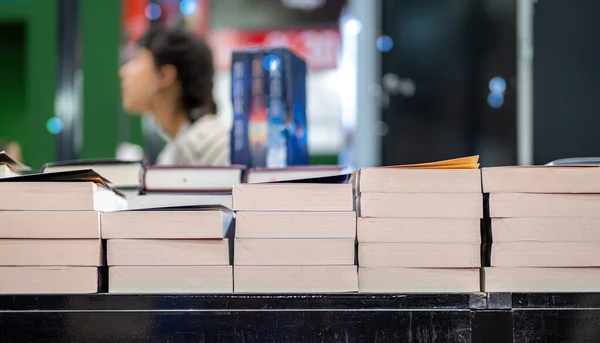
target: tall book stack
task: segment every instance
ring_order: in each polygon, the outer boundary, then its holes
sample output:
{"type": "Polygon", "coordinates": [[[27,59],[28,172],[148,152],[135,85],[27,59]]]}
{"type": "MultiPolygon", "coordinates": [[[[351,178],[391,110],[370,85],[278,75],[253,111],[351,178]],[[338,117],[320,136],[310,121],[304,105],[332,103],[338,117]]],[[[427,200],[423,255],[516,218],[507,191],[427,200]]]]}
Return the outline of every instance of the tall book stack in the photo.
{"type": "Polygon", "coordinates": [[[480,290],[480,263],[481,237],[480,230],[483,207],[480,172],[478,168],[478,156],[432,163],[393,167],[367,168],[360,171],[358,182],[358,205],[359,209],[358,230],[359,292],[471,292],[480,290]]]}
{"type": "Polygon", "coordinates": [[[491,219],[491,230],[492,242],[489,255],[491,267],[484,269],[484,290],[492,292],[600,292],[600,167],[545,167],[506,167],[484,168],[482,172],[484,193],[489,193],[489,212],[491,219]]]}
{"type": "Polygon", "coordinates": [[[356,292],[358,288],[355,254],[356,216],[353,207],[353,189],[351,184],[287,183],[237,184],[233,190],[233,201],[236,214],[236,232],[234,262],[234,292],[242,293],[255,292],[261,293],[284,292],[311,293],[316,292],[356,292]]]}
{"type": "Polygon", "coordinates": [[[20,176],[0,180],[0,260],[0,293],[44,293],[48,294],[71,293],[97,293],[104,278],[99,278],[101,267],[105,265],[102,243],[100,239],[99,212],[125,208],[124,200],[102,184],[84,180],[95,179],[98,174],[83,172],[71,174],[66,173],[20,176]],[[57,182],[60,180],[71,180],[68,182],[57,182]]]}
{"type": "Polygon", "coordinates": [[[232,215],[226,208],[190,208],[168,208],[145,210],[134,210],[103,213],[101,217],[102,238],[107,239],[107,260],[109,276],[109,293],[231,293],[233,289],[233,278],[230,251],[232,232],[232,215]]]}

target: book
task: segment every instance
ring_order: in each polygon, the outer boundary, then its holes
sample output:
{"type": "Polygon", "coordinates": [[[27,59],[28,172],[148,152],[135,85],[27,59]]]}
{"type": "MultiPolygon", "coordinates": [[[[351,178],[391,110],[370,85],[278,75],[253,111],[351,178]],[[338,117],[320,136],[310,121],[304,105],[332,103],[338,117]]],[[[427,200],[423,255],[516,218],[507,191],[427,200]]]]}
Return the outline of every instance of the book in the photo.
{"type": "Polygon", "coordinates": [[[228,209],[232,209],[233,207],[231,194],[221,193],[151,193],[132,196],[127,198],[127,210],[148,209],[170,207],[193,206],[222,206],[228,209]]]}
{"type": "Polygon", "coordinates": [[[492,244],[491,255],[491,266],[496,267],[600,267],[600,254],[598,254],[600,247],[600,242],[496,242],[492,244]]]}
{"type": "Polygon", "coordinates": [[[488,267],[484,269],[483,290],[487,292],[513,292],[534,293],[545,292],[549,293],[564,292],[600,292],[600,268],[530,268],[524,267],[514,268],[488,267]]]}
{"type": "Polygon", "coordinates": [[[467,157],[441,161],[416,164],[366,168],[361,169],[359,173],[358,192],[364,193],[481,193],[481,174],[479,169],[478,156],[467,157]]]}
{"type": "Polygon", "coordinates": [[[233,189],[233,206],[235,211],[353,211],[353,189],[351,184],[330,184],[308,183],[266,183],[264,184],[243,184],[235,185],[233,189]]]}
{"type": "Polygon", "coordinates": [[[4,165],[10,167],[11,170],[18,173],[21,173],[30,171],[31,169],[30,167],[20,162],[15,160],[4,151],[0,151],[0,165],[4,165]]]}
{"type": "Polygon", "coordinates": [[[0,267],[0,294],[89,294],[99,292],[99,269],[95,267],[79,267],[53,266],[19,267],[11,266],[9,267],[0,267]]]}
{"type": "Polygon", "coordinates": [[[234,266],[235,277],[234,292],[237,293],[322,293],[345,292],[358,292],[357,267],[352,265],[347,266],[234,266]]]}
{"type": "Polygon", "coordinates": [[[353,265],[355,260],[354,253],[355,243],[355,239],[245,239],[235,238],[234,261],[234,265],[240,265],[261,266],[270,265],[289,266],[294,265],[298,266],[317,265],[353,265]]]}
{"type": "Polygon", "coordinates": [[[8,180],[15,180],[25,178],[25,176],[5,179],[0,179],[0,210],[34,210],[57,211],[63,210],[68,211],[114,211],[128,208],[126,199],[101,184],[90,182],[80,182],[76,181],[68,182],[2,182],[8,180]]]}
{"type": "Polygon", "coordinates": [[[573,218],[592,217],[600,217],[600,194],[552,194],[530,193],[491,193],[489,197],[489,209],[491,218],[530,217],[544,217],[548,218],[557,217],[569,217],[573,218]]]}
{"type": "Polygon", "coordinates": [[[600,193],[600,167],[596,166],[511,166],[509,167],[501,167],[483,168],[482,173],[483,191],[486,193],[600,193]]]}
{"type": "Polygon", "coordinates": [[[294,166],[296,167],[278,168],[253,168],[248,170],[245,175],[245,183],[259,183],[281,181],[288,181],[300,179],[320,178],[322,177],[333,176],[342,174],[344,167],[340,166],[294,166]]]}
{"type": "Polygon", "coordinates": [[[394,242],[403,243],[481,243],[480,219],[464,219],[460,218],[456,219],[440,218],[365,218],[361,217],[357,219],[357,235],[359,243],[390,243],[394,242]]]}
{"type": "Polygon", "coordinates": [[[359,204],[359,217],[366,217],[419,218],[483,218],[483,195],[480,193],[450,194],[406,193],[361,193],[358,200],[359,204]]]}
{"type": "Polygon", "coordinates": [[[126,161],[111,159],[90,159],[86,160],[63,161],[44,164],[41,170],[42,173],[50,173],[74,171],[91,169],[108,180],[108,183],[117,188],[132,189],[138,189],[141,185],[141,176],[145,167],[143,161],[126,161]]]}
{"type": "Polygon", "coordinates": [[[385,167],[388,168],[407,168],[430,169],[479,169],[479,158],[478,154],[473,156],[463,157],[438,161],[421,163],[404,165],[400,165],[385,167]]]}
{"type": "Polygon", "coordinates": [[[491,219],[491,226],[492,238],[494,242],[596,242],[600,242],[600,218],[591,218],[581,217],[565,218],[550,217],[546,218],[495,218],[491,219]]]}
{"type": "Polygon", "coordinates": [[[23,175],[21,173],[15,170],[10,166],[12,165],[0,163],[0,178],[7,178],[12,177],[19,176],[23,175]]]}
{"type": "Polygon", "coordinates": [[[0,239],[0,266],[100,266],[104,265],[101,240],[97,239],[0,239]]]}
{"type": "Polygon", "coordinates": [[[233,293],[233,271],[231,266],[117,266],[109,268],[109,293],[157,294],[172,293],[233,293]]]}
{"type": "Polygon", "coordinates": [[[231,147],[230,151],[232,163],[250,166],[250,152],[248,130],[250,107],[251,103],[250,99],[251,97],[252,81],[251,54],[246,51],[233,51],[232,55],[231,70],[231,90],[233,113],[233,120],[230,143],[231,147]]]}
{"type": "Polygon", "coordinates": [[[143,187],[145,192],[184,192],[188,193],[197,192],[231,192],[233,185],[241,182],[245,166],[236,165],[227,167],[207,166],[155,166],[147,168],[143,175],[143,187]]]}
{"type": "Polygon", "coordinates": [[[223,207],[203,207],[192,206],[188,207],[180,207],[140,210],[118,211],[101,214],[102,239],[134,238],[141,239],[212,239],[233,238],[233,214],[223,207]]]}
{"type": "Polygon", "coordinates": [[[232,99],[234,107],[234,124],[232,130],[232,163],[246,164],[251,168],[278,168],[295,165],[308,165],[306,105],[306,63],[289,49],[283,48],[261,48],[235,52],[232,57],[232,99]],[[243,85],[246,89],[242,90],[243,85]]]}
{"type": "Polygon", "coordinates": [[[0,183],[27,182],[91,182],[99,184],[109,189],[112,188],[108,185],[109,181],[99,174],[90,169],[83,169],[81,170],[67,171],[63,172],[43,173],[33,173],[7,179],[0,179],[0,183]]]}
{"type": "Polygon", "coordinates": [[[471,293],[480,291],[480,272],[479,268],[457,268],[453,269],[447,268],[359,268],[358,273],[359,277],[359,292],[370,293],[471,293]]]}
{"type": "Polygon", "coordinates": [[[237,238],[284,238],[288,239],[299,238],[350,238],[354,239],[356,235],[356,212],[258,212],[238,212],[236,216],[236,221],[235,234],[237,238]]]}
{"type": "Polygon", "coordinates": [[[427,268],[477,268],[481,266],[480,249],[480,244],[474,243],[360,243],[358,246],[358,265],[361,267],[404,267],[427,268]]]}
{"type": "Polygon", "coordinates": [[[100,239],[99,213],[94,211],[0,211],[0,238],[43,239],[100,239]]]}
{"type": "Polygon", "coordinates": [[[372,192],[379,193],[451,193],[460,194],[464,193],[481,194],[481,175],[479,170],[475,169],[429,169],[407,168],[392,168],[383,167],[379,168],[364,168],[360,170],[359,181],[359,192],[364,193],[372,192]]]}
{"type": "Polygon", "coordinates": [[[111,266],[154,266],[161,265],[172,266],[193,265],[197,266],[204,265],[230,265],[229,240],[224,239],[218,240],[163,239],[109,239],[107,242],[107,264],[111,266]]]}

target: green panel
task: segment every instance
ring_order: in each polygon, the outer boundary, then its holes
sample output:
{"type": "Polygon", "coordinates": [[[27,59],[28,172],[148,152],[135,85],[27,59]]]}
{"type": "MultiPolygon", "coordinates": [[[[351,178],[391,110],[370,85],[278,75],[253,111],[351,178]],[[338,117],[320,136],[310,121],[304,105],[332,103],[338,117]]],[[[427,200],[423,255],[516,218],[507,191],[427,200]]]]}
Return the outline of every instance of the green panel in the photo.
{"type": "Polygon", "coordinates": [[[8,1],[4,0],[0,0],[0,21],[4,22],[9,21],[15,21],[22,20],[28,17],[28,12],[30,7],[29,4],[30,1],[36,1],[34,0],[14,0],[8,1]]]}
{"type": "Polygon", "coordinates": [[[338,163],[338,156],[336,155],[313,155],[309,156],[309,164],[312,165],[337,165],[338,163]]]}
{"type": "MultiPolygon", "coordinates": [[[[46,131],[45,126],[47,119],[54,115],[54,104],[56,76],[55,72],[56,62],[56,42],[57,24],[56,20],[57,8],[56,0],[20,0],[0,1],[0,23],[18,23],[24,25],[25,36],[19,36],[25,52],[21,60],[2,67],[10,67],[16,69],[9,72],[11,78],[22,71],[21,80],[23,84],[16,80],[14,84],[15,88],[24,87],[24,113],[21,117],[13,117],[5,126],[11,126],[14,131],[6,135],[19,141],[22,145],[25,162],[35,168],[39,167],[44,163],[55,159],[55,137],[46,131]]],[[[13,111],[20,111],[14,106],[18,102],[14,99],[7,102],[3,100],[0,106],[11,106],[13,111]]],[[[17,52],[16,41],[13,41],[13,53],[17,52]]],[[[23,96],[21,92],[15,89],[13,94],[23,96]]]]}
{"type": "Polygon", "coordinates": [[[57,17],[57,0],[29,0],[27,11],[29,19],[27,29],[27,105],[29,133],[28,138],[23,144],[24,156],[26,162],[35,168],[39,168],[42,164],[56,159],[56,137],[48,132],[46,128],[46,123],[48,119],[54,116],[54,110],[56,75],[57,17]]]}
{"type": "Polygon", "coordinates": [[[81,2],[81,19],[83,82],[83,149],[81,158],[107,158],[114,157],[118,139],[119,116],[121,112],[120,97],[120,87],[118,75],[119,61],[121,0],[85,0],[81,2]]]}
{"type": "Polygon", "coordinates": [[[11,140],[15,140],[21,143],[27,138],[26,83],[25,85],[26,67],[25,63],[26,57],[26,31],[25,29],[26,25],[24,21],[20,22],[0,23],[0,64],[0,138],[11,140]]]}

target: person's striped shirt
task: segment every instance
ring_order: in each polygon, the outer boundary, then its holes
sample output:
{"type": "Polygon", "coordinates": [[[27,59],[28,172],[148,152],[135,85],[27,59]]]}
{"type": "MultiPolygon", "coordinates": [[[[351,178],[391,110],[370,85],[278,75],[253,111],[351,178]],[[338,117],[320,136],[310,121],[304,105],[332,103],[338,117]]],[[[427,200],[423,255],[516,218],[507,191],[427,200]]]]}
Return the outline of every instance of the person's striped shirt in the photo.
{"type": "Polygon", "coordinates": [[[158,156],[157,165],[196,165],[219,166],[225,166],[230,164],[230,142],[229,131],[221,124],[216,116],[206,114],[194,122],[185,124],[180,130],[176,137],[167,144],[158,156]]]}

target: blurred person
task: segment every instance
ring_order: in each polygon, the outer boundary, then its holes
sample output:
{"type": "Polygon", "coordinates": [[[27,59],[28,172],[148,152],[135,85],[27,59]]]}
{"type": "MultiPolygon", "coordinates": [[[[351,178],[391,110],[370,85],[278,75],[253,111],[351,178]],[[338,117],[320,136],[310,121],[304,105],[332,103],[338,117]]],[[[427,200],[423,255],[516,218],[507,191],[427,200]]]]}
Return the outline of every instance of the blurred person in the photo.
{"type": "Polygon", "coordinates": [[[183,28],[153,28],[138,40],[137,50],[132,59],[119,70],[121,80],[123,108],[130,113],[150,113],[170,140],[159,155],[157,161],[158,165],[229,165],[230,159],[229,130],[222,126],[216,115],[217,108],[212,95],[214,70],[212,54],[205,41],[183,28]]]}
{"type": "Polygon", "coordinates": [[[0,151],[4,151],[7,154],[13,159],[18,162],[22,162],[23,160],[22,156],[22,152],[20,144],[18,142],[0,138],[0,151]]]}

